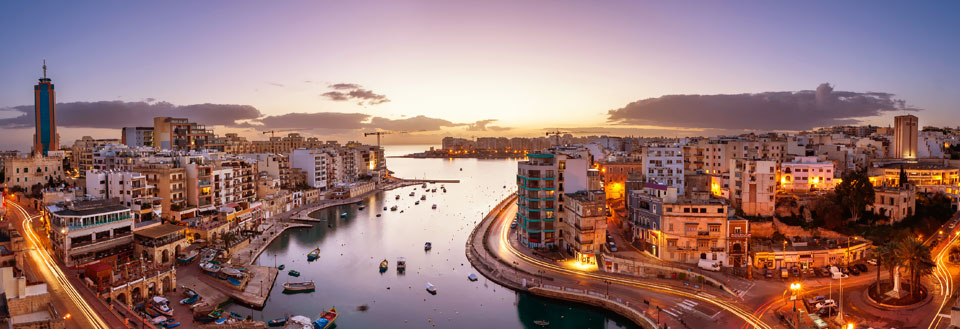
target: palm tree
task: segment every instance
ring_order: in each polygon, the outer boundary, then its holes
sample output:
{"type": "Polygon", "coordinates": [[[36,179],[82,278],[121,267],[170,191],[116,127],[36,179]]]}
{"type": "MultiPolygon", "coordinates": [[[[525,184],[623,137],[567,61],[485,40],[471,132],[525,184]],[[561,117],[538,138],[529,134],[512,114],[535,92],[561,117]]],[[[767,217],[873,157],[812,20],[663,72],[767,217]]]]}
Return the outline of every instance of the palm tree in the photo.
{"type": "Polygon", "coordinates": [[[877,262],[877,296],[881,295],[880,280],[880,267],[882,266],[888,269],[890,282],[892,289],[895,282],[894,277],[896,269],[903,263],[898,259],[896,254],[897,246],[897,241],[890,241],[874,249],[874,258],[877,262]]]}
{"type": "Polygon", "coordinates": [[[221,235],[221,240],[224,245],[224,248],[228,250],[233,243],[236,239],[235,233],[231,232],[226,232],[221,235]]]}
{"type": "Polygon", "coordinates": [[[911,289],[911,296],[915,298],[920,286],[920,279],[925,276],[931,274],[936,265],[932,259],[932,252],[930,247],[926,245],[919,239],[908,238],[898,244],[896,251],[897,256],[910,271],[911,289]]]}

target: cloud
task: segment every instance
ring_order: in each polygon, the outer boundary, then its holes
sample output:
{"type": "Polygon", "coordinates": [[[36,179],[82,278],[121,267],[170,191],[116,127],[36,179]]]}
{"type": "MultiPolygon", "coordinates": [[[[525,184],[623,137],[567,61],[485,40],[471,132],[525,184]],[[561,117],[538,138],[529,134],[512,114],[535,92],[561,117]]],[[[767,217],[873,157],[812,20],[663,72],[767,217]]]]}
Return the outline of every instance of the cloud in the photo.
{"type": "Polygon", "coordinates": [[[728,129],[801,130],[824,126],[854,124],[860,123],[858,118],[877,116],[886,112],[901,111],[919,111],[919,109],[908,107],[903,100],[894,99],[894,94],[879,92],[863,92],[835,91],[831,85],[824,83],[815,90],[806,90],[794,92],[769,92],[749,94],[695,95],[669,95],[639,100],[628,104],[622,108],[608,111],[608,121],[615,124],[699,128],[728,129]]]}
{"type": "Polygon", "coordinates": [[[445,119],[432,118],[421,115],[403,119],[391,119],[380,117],[373,117],[367,127],[372,128],[387,130],[428,131],[439,130],[443,127],[453,127],[466,125],[462,123],[454,123],[445,119]]]}
{"type": "MultiPolygon", "coordinates": [[[[168,102],[146,102],[98,101],[96,102],[80,102],[60,103],[56,105],[57,125],[62,127],[81,128],[105,128],[116,129],[127,126],[147,126],[152,125],[152,117],[186,117],[193,121],[208,125],[238,126],[237,121],[255,119],[261,117],[261,112],[252,106],[231,104],[213,104],[175,105],[168,102]]],[[[34,105],[23,105],[4,109],[0,109],[0,112],[11,112],[18,115],[0,120],[0,128],[33,128],[35,123],[34,105]]]]}
{"type": "Polygon", "coordinates": [[[488,119],[486,120],[479,120],[474,123],[468,124],[466,130],[469,131],[504,131],[513,129],[509,127],[493,126],[489,124],[499,120],[495,119],[488,119]]]}
{"type": "Polygon", "coordinates": [[[280,83],[270,82],[268,84],[273,86],[280,87],[285,87],[285,85],[280,83]]]}
{"type": "Polygon", "coordinates": [[[385,95],[377,94],[370,90],[364,89],[359,84],[347,83],[338,83],[328,86],[333,90],[320,95],[334,101],[341,101],[356,100],[358,105],[362,106],[371,105],[377,105],[391,101],[385,95]]]}
{"type": "Polygon", "coordinates": [[[320,112],[318,113],[290,113],[281,115],[265,117],[255,121],[262,125],[247,125],[247,127],[257,128],[262,130],[277,129],[359,129],[364,127],[364,121],[368,120],[370,115],[359,113],[320,112]]]}

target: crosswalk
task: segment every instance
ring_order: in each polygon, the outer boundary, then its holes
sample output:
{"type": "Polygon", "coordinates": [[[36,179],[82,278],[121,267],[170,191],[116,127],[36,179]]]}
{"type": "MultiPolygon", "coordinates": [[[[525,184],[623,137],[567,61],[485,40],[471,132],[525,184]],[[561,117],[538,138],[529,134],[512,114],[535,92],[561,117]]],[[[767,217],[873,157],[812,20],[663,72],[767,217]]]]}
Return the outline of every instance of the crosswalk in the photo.
{"type": "Polygon", "coordinates": [[[719,310],[710,315],[704,312],[712,312],[712,309],[707,306],[705,311],[705,305],[701,305],[697,302],[689,299],[682,299],[669,308],[663,308],[662,311],[667,314],[676,318],[681,319],[685,315],[693,315],[695,312],[712,319],[719,315],[721,313],[719,310]],[[699,309],[695,308],[699,305],[699,309]]]}

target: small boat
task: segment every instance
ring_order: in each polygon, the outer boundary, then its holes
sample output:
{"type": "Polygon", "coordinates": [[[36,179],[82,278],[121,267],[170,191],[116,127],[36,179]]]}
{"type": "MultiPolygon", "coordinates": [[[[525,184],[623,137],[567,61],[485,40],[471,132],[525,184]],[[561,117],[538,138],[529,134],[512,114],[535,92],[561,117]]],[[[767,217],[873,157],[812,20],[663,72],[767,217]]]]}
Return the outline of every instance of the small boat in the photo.
{"type": "Polygon", "coordinates": [[[409,196],[415,196],[415,192],[410,192],[409,196]]]}
{"type": "Polygon", "coordinates": [[[424,246],[424,250],[427,251],[431,250],[432,248],[432,243],[430,242],[426,242],[424,246]]]}
{"type": "Polygon", "coordinates": [[[388,268],[389,263],[385,258],[379,265],[379,269],[381,273],[385,272],[388,268]]]}
{"type": "Polygon", "coordinates": [[[550,322],[545,320],[537,320],[533,322],[535,323],[534,324],[538,325],[542,327],[545,327],[550,325],[550,322]]]}
{"type": "Polygon", "coordinates": [[[396,195],[395,198],[395,200],[399,200],[400,199],[400,195],[396,195]]]}
{"type": "Polygon", "coordinates": [[[161,304],[153,304],[153,309],[159,313],[159,314],[167,316],[171,316],[173,315],[173,311],[169,306],[161,304]]]}
{"type": "Polygon", "coordinates": [[[228,277],[227,280],[228,283],[235,286],[240,286],[242,285],[242,281],[232,277],[228,277]]]}
{"type": "Polygon", "coordinates": [[[191,289],[181,286],[182,289],[184,289],[184,296],[187,297],[192,297],[198,295],[196,292],[191,289]]]}
{"type": "Polygon", "coordinates": [[[397,270],[401,272],[405,271],[406,266],[406,262],[404,257],[398,257],[397,260],[397,270]]]}
{"type": "Polygon", "coordinates": [[[163,316],[160,316],[153,318],[150,322],[154,324],[158,324],[158,325],[163,323],[166,322],[167,318],[163,316]]]}
{"type": "Polygon", "coordinates": [[[359,205],[358,210],[363,210],[366,208],[364,206],[360,206],[359,205]]]}
{"type": "Polygon", "coordinates": [[[419,205],[420,203],[420,201],[416,201],[415,204],[415,205],[419,205]]]}
{"type": "Polygon", "coordinates": [[[198,254],[198,252],[194,250],[184,254],[179,255],[178,257],[178,261],[182,263],[188,263],[194,260],[198,254]]]}
{"type": "Polygon", "coordinates": [[[241,320],[243,320],[243,316],[238,313],[234,312],[230,312],[229,316],[234,319],[241,320]]]}
{"type": "Polygon", "coordinates": [[[180,300],[180,304],[185,305],[190,305],[196,303],[199,299],[199,295],[195,295],[191,297],[190,297],[180,300]]]}
{"type": "Polygon", "coordinates": [[[426,195],[422,195],[420,199],[421,201],[426,200],[426,195]]]}
{"type": "Polygon", "coordinates": [[[283,284],[284,291],[285,293],[298,292],[309,292],[315,290],[315,285],[313,281],[309,281],[305,282],[288,282],[283,284]]]}
{"type": "Polygon", "coordinates": [[[437,292],[437,291],[436,287],[432,284],[428,282],[426,284],[426,291],[428,291],[430,293],[435,295],[437,292]]]}
{"type": "Polygon", "coordinates": [[[337,317],[337,310],[334,308],[332,308],[327,311],[323,312],[313,323],[314,325],[314,329],[327,329],[333,326],[335,321],[337,317]]]}
{"type": "Polygon", "coordinates": [[[274,327],[283,326],[289,319],[289,317],[281,317],[283,318],[278,318],[271,320],[267,322],[269,326],[274,327]]]}
{"type": "Polygon", "coordinates": [[[421,186],[421,188],[426,188],[427,186],[426,182],[425,184],[424,182],[421,186]]]}
{"type": "Polygon", "coordinates": [[[272,327],[282,326],[288,321],[289,317],[282,317],[284,318],[279,318],[268,321],[268,325],[272,327]]]}
{"type": "Polygon", "coordinates": [[[376,217],[381,217],[382,215],[383,214],[378,214],[380,213],[376,214],[376,217]]]}
{"type": "Polygon", "coordinates": [[[460,167],[459,171],[463,171],[462,167],[461,169],[460,167]]]}
{"type": "Polygon", "coordinates": [[[313,261],[319,258],[320,250],[321,249],[317,248],[308,253],[307,257],[308,261],[313,261]]]}
{"type": "Polygon", "coordinates": [[[468,279],[471,281],[476,281],[478,280],[478,276],[474,273],[472,273],[468,275],[468,279]]]}
{"type": "Polygon", "coordinates": [[[171,319],[167,319],[163,324],[165,328],[174,328],[180,326],[181,323],[178,321],[174,319],[170,318],[171,319]]]}
{"type": "Polygon", "coordinates": [[[433,204],[432,207],[432,209],[437,209],[437,204],[433,204]]]}
{"type": "Polygon", "coordinates": [[[300,276],[300,272],[293,270],[288,271],[288,273],[289,276],[298,277],[300,276]]]}
{"type": "Polygon", "coordinates": [[[386,206],[384,207],[383,208],[384,211],[388,209],[386,206]]]}
{"type": "Polygon", "coordinates": [[[217,324],[224,324],[229,319],[225,318],[219,318],[214,321],[217,324]]]}
{"type": "Polygon", "coordinates": [[[390,209],[391,211],[395,211],[399,208],[395,205],[391,207],[390,209]]]}
{"type": "Polygon", "coordinates": [[[340,214],[340,218],[345,218],[349,215],[347,214],[349,213],[345,212],[340,214]]]}
{"type": "Polygon", "coordinates": [[[221,270],[221,266],[211,263],[207,262],[209,263],[204,263],[199,266],[204,270],[204,271],[212,273],[216,273],[220,271],[221,270]]]}
{"type": "Polygon", "coordinates": [[[285,266],[286,265],[283,264],[279,265],[278,270],[284,270],[285,266]]]}

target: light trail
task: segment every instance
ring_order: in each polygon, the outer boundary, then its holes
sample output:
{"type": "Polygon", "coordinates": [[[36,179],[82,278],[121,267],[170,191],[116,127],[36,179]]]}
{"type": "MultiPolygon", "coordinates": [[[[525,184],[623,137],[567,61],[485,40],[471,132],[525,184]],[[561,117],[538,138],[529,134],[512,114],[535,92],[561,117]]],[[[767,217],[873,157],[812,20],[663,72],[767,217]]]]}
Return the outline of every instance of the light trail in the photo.
{"type": "MultiPolygon", "coordinates": [[[[640,288],[651,291],[665,293],[699,300],[714,305],[731,313],[748,323],[755,328],[772,329],[772,327],[763,322],[752,314],[734,305],[721,300],[717,300],[694,293],[674,288],[670,286],[644,282],[635,280],[624,279],[612,276],[568,269],[551,263],[542,261],[526,255],[513,248],[508,241],[508,221],[502,221],[500,229],[500,239],[499,243],[502,250],[507,250],[516,256],[528,262],[552,272],[563,274],[569,274],[603,280],[622,285],[640,288]]],[[[502,216],[498,214],[495,220],[500,221],[502,216]]],[[[504,208],[501,213],[508,209],[512,209],[513,206],[504,208]]]]}
{"type": "Polygon", "coordinates": [[[950,298],[949,298],[953,291],[953,279],[949,270],[944,262],[944,258],[949,254],[949,247],[957,240],[960,235],[956,234],[950,234],[952,237],[937,254],[936,259],[936,277],[940,286],[941,292],[943,299],[928,328],[929,329],[937,328],[943,318],[940,315],[950,298]]]}
{"type": "Polygon", "coordinates": [[[33,218],[19,204],[12,202],[8,202],[20,213],[23,219],[22,225],[28,239],[33,245],[43,263],[53,275],[67,293],[67,297],[74,303],[87,318],[91,320],[91,324],[96,328],[108,329],[109,327],[80,295],[68,280],[66,275],[59,267],[40,242],[39,238],[33,230],[32,225],[33,218]]]}

